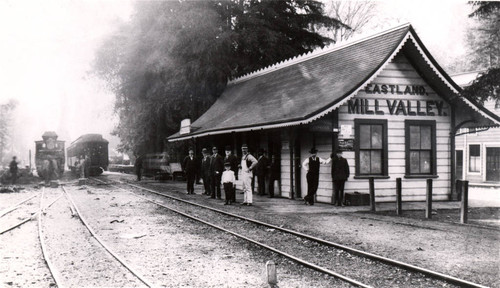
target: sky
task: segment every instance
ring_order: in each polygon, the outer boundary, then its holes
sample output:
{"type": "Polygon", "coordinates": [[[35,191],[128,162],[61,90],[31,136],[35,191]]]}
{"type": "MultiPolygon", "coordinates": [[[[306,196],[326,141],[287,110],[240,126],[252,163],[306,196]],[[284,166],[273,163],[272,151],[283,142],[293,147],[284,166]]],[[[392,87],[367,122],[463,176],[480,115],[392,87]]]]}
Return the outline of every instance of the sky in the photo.
{"type": "MultiPolygon", "coordinates": [[[[0,0],[0,85],[0,105],[12,98],[19,102],[14,119],[13,152],[22,160],[28,160],[29,149],[34,150],[34,141],[41,140],[41,135],[46,131],[55,131],[67,146],[82,134],[91,133],[99,133],[110,141],[110,155],[119,140],[109,134],[118,121],[113,113],[114,97],[99,80],[89,76],[95,53],[104,39],[117,28],[120,21],[128,21],[132,12],[132,2],[127,0],[31,0],[0,0]]],[[[378,8],[372,23],[363,33],[373,33],[405,23],[411,23],[426,46],[439,62],[444,63],[464,54],[463,39],[470,9],[465,1],[434,1],[390,1],[378,2],[378,8]]]]}

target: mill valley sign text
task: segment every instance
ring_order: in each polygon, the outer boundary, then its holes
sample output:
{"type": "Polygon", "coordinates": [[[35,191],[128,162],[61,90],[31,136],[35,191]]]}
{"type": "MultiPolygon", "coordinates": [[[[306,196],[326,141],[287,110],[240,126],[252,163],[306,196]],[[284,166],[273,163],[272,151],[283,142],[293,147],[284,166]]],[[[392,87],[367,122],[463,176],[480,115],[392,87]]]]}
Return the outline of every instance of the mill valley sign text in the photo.
{"type": "MultiPolygon", "coordinates": [[[[383,115],[388,114],[392,115],[417,116],[448,116],[445,110],[444,101],[430,100],[397,100],[363,99],[352,99],[348,101],[348,114],[354,114],[377,115],[383,115]]],[[[428,95],[424,86],[418,85],[399,85],[377,84],[368,84],[364,90],[366,94],[383,94],[406,95],[428,95]]]]}

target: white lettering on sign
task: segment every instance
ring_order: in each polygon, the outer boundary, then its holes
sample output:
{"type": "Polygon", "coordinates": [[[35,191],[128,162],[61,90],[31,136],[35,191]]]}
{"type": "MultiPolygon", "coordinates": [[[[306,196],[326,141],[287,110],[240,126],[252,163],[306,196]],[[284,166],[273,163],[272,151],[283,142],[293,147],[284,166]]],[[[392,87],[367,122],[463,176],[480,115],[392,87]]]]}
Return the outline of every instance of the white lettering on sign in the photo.
{"type": "Polygon", "coordinates": [[[445,116],[449,115],[444,111],[448,108],[444,105],[444,101],[430,100],[421,101],[419,100],[389,100],[367,99],[356,99],[348,101],[348,113],[351,114],[380,115],[390,114],[391,115],[418,116],[445,116]]]}

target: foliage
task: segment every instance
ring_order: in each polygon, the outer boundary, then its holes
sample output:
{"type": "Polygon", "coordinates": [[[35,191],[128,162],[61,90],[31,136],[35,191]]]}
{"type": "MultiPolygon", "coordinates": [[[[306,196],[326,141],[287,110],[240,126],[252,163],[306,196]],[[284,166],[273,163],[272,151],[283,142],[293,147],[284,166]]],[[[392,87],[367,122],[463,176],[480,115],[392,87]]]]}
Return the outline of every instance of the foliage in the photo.
{"type": "Polygon", "coordinates": [[[485,100],[492,99],[499,101],[500,99],[500,68],[492,68],[487,71],[481,74],[474,80],[472,84],[464,89],[463,94],[469,98],[477,101],[478,103],[483,104],[485,100]]]}
{"type": "Polygon", "coordinates": [[[302,0],[273,1],[247,0],[222,0],[218,1],[137,1],[131,22],[125,24],[104,43],[96,56],[94,68],[96,74],[107,82],[116,95],[115,110],[119,117],[119,124],[113,133],[121,138],[120,152],[133,151],[136,155],[151,151],[166,151],[165,138],[179,130],[180,120],[187,118],[196,119],[211,105],[224,89],[228,78],[244,74],[324,45],[331,40],[311,31],[310,27],[318,22],[328,26],[341,26],[337,20],[323,15],[322,4],[316,1],[302,0]]]}
{"type": "Polygon", "coordinates": [[[471,48],[473,57],[469,62],[474,70],[487,69],[487,71],[480,74],[473,84],[464,89],[464,94],[474,99],[479,103],[483,103],[490,98],[498,101],[500,98],[500,2],[491,2],[478,1],[474,2],[468,2],[476,9],[468,16],[477,18],[478,26],[470,31],[468,39],[469,47],[471,48]]]}
{"type": "Polygon", "coordinates": [[[18,104],[16,100],[10,99],[6,104],[0,104],[0,164],[3,163],[5,150],[8,148],[10,137],[10,130],[12,113],[18,104]]]}
{"type": "Polygon", "coordinates": [[[360,33],[365,26],[375,17],[376,9],[378,3],[373,1],[339,1],[331,0],[328,2],[326,10],[327,14],[336,19],[340,20],[346,26],[331,27],[326,31],[326,35],[334,40],[335,42],[340,41],[347,40],[355,34],[360,33]]]}

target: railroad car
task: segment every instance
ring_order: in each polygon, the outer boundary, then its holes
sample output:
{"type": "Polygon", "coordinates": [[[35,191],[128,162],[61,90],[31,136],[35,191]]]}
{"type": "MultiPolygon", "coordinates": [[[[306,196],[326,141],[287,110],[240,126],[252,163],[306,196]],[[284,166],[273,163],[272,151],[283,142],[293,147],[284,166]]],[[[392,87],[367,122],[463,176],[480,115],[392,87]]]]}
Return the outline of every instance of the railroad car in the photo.
{"type": "Polygon", "coordinates": [[[47,179],[57,179],[61,177],[64,171],[65,163],[65,141],[57,140],[58,136],[55,132],[51,131],[46,131],[42,136],[43,140],[35,141],[36,148],[35,149],[35,161],[36,169],[38,176],[47,179]],[[49,175],[51,170],[53,175],[49,175]]]}
{"type": "Polygon", "coordinates": [[[103,138],[101,134],[84,134],[70,144],[67,150],[67,156],[68,168],[74,172],[75,172],[79,169],[79,165],[86,156],[89,160],[88,165],[89,176],[95,176],[99,175],[108,168],[109,161],[108,156],[108,141],[103,138]]]}
{"type": "Polygon", "coordinates": [[[150,153],[145,155],[144,157],[142,166],[143,170],[143,175],[146,176],[164,179],[168,178],[171,174],[171,170],[169,161],[169,157],[168,153],[164,152],[162,153],[150,153]]]}

